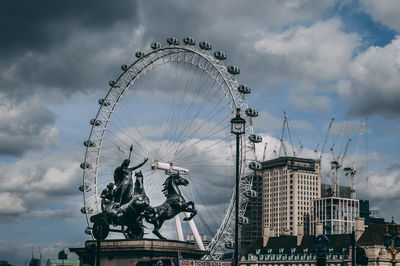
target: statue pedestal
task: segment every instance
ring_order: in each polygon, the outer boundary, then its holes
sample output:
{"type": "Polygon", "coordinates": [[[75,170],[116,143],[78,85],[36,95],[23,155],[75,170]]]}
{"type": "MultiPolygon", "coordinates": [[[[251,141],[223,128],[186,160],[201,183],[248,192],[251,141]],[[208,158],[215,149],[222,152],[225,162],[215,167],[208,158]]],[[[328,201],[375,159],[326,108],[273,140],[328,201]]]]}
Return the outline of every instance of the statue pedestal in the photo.
{"type": "MultiPolygon", "coordinates": [[[[95,265],[97,257],[100,257],[100,266],[135,265],[139,262],[139,265],[149,265],[161,260],[170,261],[170,259],[178,259],[178,251],[183,258],[199,259],[203,256],[207,254],[207,251],[200,251],[195,244],[172,240],[139,239],[141,240],[105,240],[100,242],[100,251],[97,247],[97,241],[94,240],[86,241],[84,247],[74,248],[70,248],[70,251],[78,254],[82,266],[95,265]],[[151,263],[146,263],[151,261],[151,263]]],[[[173,265],[176,262],[169,262],[169,265],[173,265]]]]}

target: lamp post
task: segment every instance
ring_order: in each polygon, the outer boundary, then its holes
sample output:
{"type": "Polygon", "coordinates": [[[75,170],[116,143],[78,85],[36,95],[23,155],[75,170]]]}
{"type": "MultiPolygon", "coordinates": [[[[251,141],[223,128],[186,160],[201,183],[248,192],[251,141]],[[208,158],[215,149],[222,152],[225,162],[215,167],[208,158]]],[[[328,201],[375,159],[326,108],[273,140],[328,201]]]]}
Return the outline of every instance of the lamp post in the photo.
{"type": "Polygon", "coordinates": [[[392,257],[391,261],[392,265],[395,265],[397,261],[396,259],[396,255],[400,250],[400,226],[395,223],[392,216],[392,222],[389,224],[385,225],[385,233],[383,237],[384,244],[386,248],[386,250],[390,253],[392,257]]]}
{"type": "Polygon", "coordinates": [[[240,135],[245,134],[245,126],[246,120],[240,117],[240,108],[236,108],[236,116],[231,121],[231,133],[236,134],[236,174],[235,197],[235,243],[234,262],[234,266],[238,266],[238,258],[239,254],[238,250],[239,244],[239,147],[240,135]]]}

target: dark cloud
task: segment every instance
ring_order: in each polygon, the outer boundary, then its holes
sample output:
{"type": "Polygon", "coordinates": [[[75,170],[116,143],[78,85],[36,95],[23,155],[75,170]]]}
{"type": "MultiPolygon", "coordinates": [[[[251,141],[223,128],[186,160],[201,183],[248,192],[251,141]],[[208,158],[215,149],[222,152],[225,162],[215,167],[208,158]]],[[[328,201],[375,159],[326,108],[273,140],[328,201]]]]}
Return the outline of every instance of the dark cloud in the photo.
{"type": "Polygon", "coordinates": [[[30,1],[2,1],[0,4],[0,30],[2,34],[0,38],[0,56],[9,56],[18,55],[22,52],[37,52],[42,53],[47,51],[57,45],[61,45],[67,39],[76,31],[82,28],[92,31],[104,31],[111,28],[117,23],[122,21],[125,22],[136,23],[138,19],[137,12],[137,1],[124,0],[116,2],[91,0],[82,2],[78,1],[67,1],[57,2],[49,0],[45,0],[38,3],[30,1]]]}
{"type": "Polygon", "coordinates": [[[34,150],[42,150],[54,146],[58,140],[58,129],[54,126],[55,120],[55,115],[50,111],[41,105],[39,99],[32,99],[17,103],[7,100],[4,96],[0,100],[1,105],[0,110],[0,155],[20,156],[27,151],[34,150]]]}
{"type": "Polygon", "coordinates": [[[138,9],[136,1],[121,1],[117,3],[106,1],[65,2],[44,1],[40,4],[29,1],[8,1],[0,3],[0,27],[2,34],[0,38],[0,55],[2,59],[0,66],[0,91],[4,93],[9,97],[19,100],[36,95],[48,100],[56,100],[77,90],[87,90],[97,86],[100,87],[111,73],[115,73],[112,69],[118,71],[119,65],[128,60],[129,50],[134,45],[138,18],[138,9]],[[123,48],[117,46],[124,44],[123,48]]]}

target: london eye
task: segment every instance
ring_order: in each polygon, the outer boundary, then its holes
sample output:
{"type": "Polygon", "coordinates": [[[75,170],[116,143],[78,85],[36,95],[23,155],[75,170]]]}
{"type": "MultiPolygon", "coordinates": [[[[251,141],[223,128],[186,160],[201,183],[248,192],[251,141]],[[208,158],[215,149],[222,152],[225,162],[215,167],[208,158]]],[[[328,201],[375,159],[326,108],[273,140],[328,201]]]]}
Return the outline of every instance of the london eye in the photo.
{"type": "MultiPolygon", "coordinates": [[[[98,100],[99,108],[96,115],[90,120],[91,128],[89,136],[84,142],[86,148],[84,160],[81,165],[83,172],[83,183],[80,189],[83,193],[84,205],[80,211],[86,215],[89,231],[93,225],[89,218],[101,212],[100,192],[112,179],[114,168],[127,158],[132,146],[132,165],[139,164],[145,157],[150,159],[141,169],[144,177],[144,186],[153,206],[162,202],[161,184],[165,179],[165,171],[177,170],[186,176],[190,183],[184,190],[185,197],[197,203],[198,214],[194,219],[200,232],[212,236],[212,240],[205,247],[210,253],[209,258],[219,259],[234,240],[234,214],[235,196],[233,191],[235,171],[235,138],[230,131],[230,120],[235,117],[237,108],[241,109],[241,116],[246,119],[246,134],[241,137],[239,168],[240,169],[239,202],[239,215],[241,224],[249,222],[245,215],[248,199],[257,195],[252,189],[254,170],[259,166],[256,159],[255,143],[261,142],[261,136],[254,134],[253,120],[258,114],[257,110],[248,106],[245,96],[251,92],[250,88],[236,80],[241,71],[238,67],[224,64],[227,57],[223,51],[213,51],[210,42],[200,42],[197,46],[194,38],[185,37],[182,44],[175,38],[167,38],[166,46],[156,42],[152,42],[147,52],[136,52],[133,57],[134,61],[121,65],[121,74],[110,82],[104,97],[98,100]]],[[[172,231],[176,226],[171,222],[166,229],[172,238],[177,236],[172,231]]]]}

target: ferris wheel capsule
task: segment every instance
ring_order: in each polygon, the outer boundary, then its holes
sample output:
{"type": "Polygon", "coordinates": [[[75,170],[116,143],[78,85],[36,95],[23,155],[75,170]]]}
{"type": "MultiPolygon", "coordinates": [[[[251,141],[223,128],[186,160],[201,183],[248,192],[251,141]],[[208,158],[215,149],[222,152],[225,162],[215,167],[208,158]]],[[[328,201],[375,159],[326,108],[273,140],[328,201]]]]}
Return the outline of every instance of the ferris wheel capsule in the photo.
{"type": "Polygon", "coordinates": [[[252,170],[262,170],[262,164],[260,162],[254,161],[249,164],[249,168],[252,170]]]}
{"type": "Polygon", "coordinates": [[[124,65],[121,65],[121,69],[124,71],[125,71],[129,68],[128,67],[125,63],[124,65]]]}
{"type": "Polygon", "coordinates": [[[110,103],[104,99],[99,99],[98,103],[101,105],[108,106],[110,105],[110,103]]]}
{"type": "Polygon", "coordinates": [[[230,74],[235,75],[240,74],[240,69],[238,67],[234,66],[230,66],[226,68],[228,69],[227,70],[230,74]]]}
{"type": "Polygon", "coordinates": [[[90,140],[86,140],[85,142],[84,140],[84,146],[87,147],[95,147],[96,146],[94,142],[90,140]]]}
{"type": "Polygon", "coordinates": [[[140,58],[144,56],[145,54],[142,52],[139,51],[135,53],[135,56],[138,58],[140,58]]]}
{"type": "Polygon", "coordinates": [[[255,190],[249,189],[250,190],[246,190],[244,193],[245,196],[249,198],[256,198],[257,196],[257,192],[255,190]]]}
{"type": "Polygon", "coordinates": [[[225,247],[228,249],[234,249],[235,248],[235,244],[234,241],[231,241],[227,243],[226,242],[225,247]]]}
{"type": "Polygon", "coordinates": [[[221,51],[216,51],[215,53],[214,51],[214,56],[216,59],[223,60],[227,59],[226,53],[225,53],[221,51]]]}
{"type": "Polygon", "coordinates": [[[262,136],[254,134],[250,134],[249,136],[249,140],[254,143],[258,143],[262,142],[262,136]]]}
{"type": "Polygon", "coordinates": [[[83,186],[85,185],[81,185],[80,187],[79,185],[79,190],[82,192],[89,192],[90,190],[89,186],[87,185],[83,186]]]}
{"type": "Polygon", "coordinates": [[[251,90],[248,86],[244,85],[240,85],[238,88],[238,91],[241,93],[245,94],[249,94],[251,91],[251,90]]]}
{"type": "Polygon", "coordinates": [[[86,214],[91,214],[93,211],[93,209],[89,207],[83,207],[80,209],[81,213],[86,214]]]}
{"type": "Polygon", "coordinates": [[[91,118],[90,123],[92,126],[100,126],[102,123],[100,120],[92,119],[91,118]]]}
{"type": "Polygon", "coordinates": [[[192,37],[185,37],[183,40],[186,45],[195,45],[196,42],[195,41],[192,37]]]}
{"type": "Polygon", "coordinates": [[[115,87],[119,88],[120,86],[120,84],[113,80],[111,80],[110,82],[109,80],[109,84],[111,87],[115,87]]]}
{"type": "Polygon", "coordinates": [[[212,48],[211,44],[208,42],[203,42],[205,41],[199,43],[199,47],[204,50],[211,50],[212,48]]]}
{"type": "Polygon", "coordinates": [[[179,45],[179,41],[175,38],[173,37],[171,37],[167,39],[167,43],[170,45],[179,45]]]}
{"type": "Polygon", "coordinates": [[[245,112],[247,116],[253,117],[257,117],[258,115],[258,111],[254,108],[247,108],[245,112]]]}
{"type": "Polygon", "coordinates": [[[90,169],[92,167],[90,163],[84,162],[85,163],[81,163],[80,166],[81,169],[90,169]]]}
{"type": "Polygon", "coordinates": [[[244,216],[240,216],[239,219],[239,224],[249,224],[249,222],[250,222],[248,218],[244,216]]]}
{"type": "Polygon", "coordinates": [[[89,235],[93,234],[92,233],[92,231],[90,227],[86,227],[85,229],[85,233],[89,235]]]}
{"type": "Polygon", "coordinates": [[[161,44],[156,42],[152,42],[154,43],[151,43],[151,48],[154,50],[161,48],[161,44]]]}

